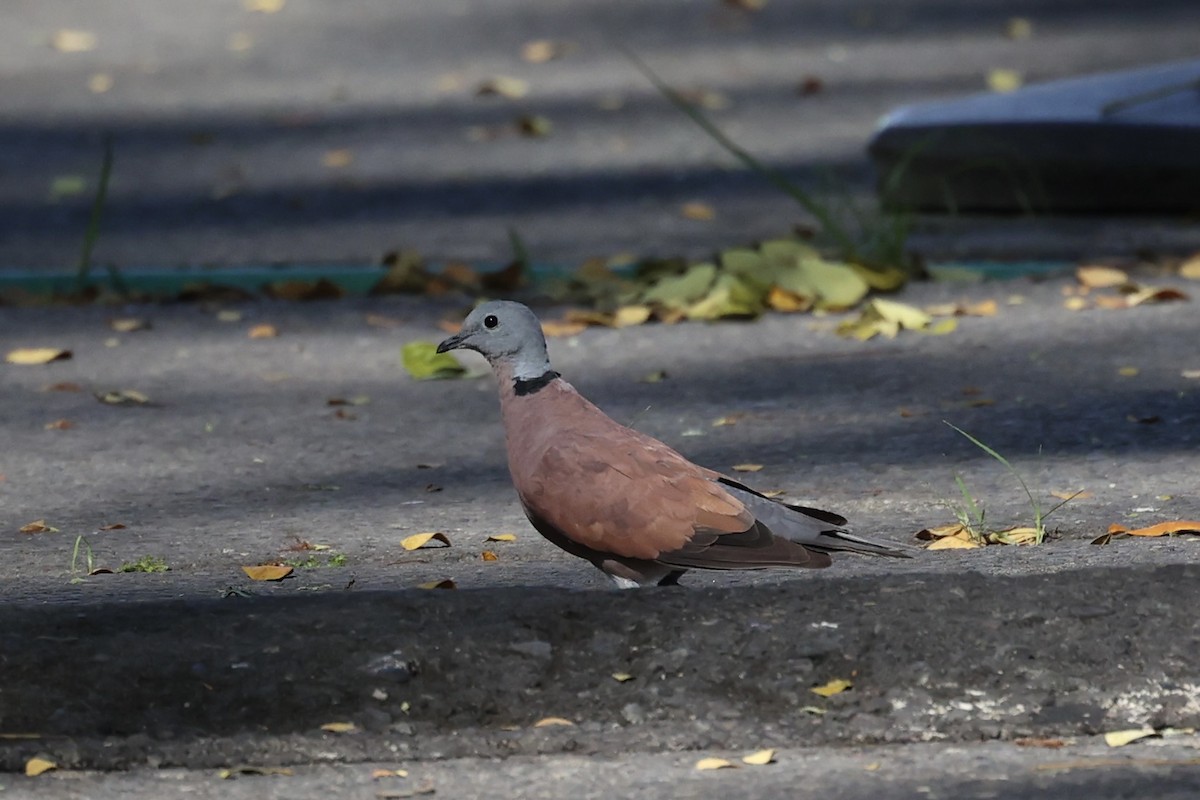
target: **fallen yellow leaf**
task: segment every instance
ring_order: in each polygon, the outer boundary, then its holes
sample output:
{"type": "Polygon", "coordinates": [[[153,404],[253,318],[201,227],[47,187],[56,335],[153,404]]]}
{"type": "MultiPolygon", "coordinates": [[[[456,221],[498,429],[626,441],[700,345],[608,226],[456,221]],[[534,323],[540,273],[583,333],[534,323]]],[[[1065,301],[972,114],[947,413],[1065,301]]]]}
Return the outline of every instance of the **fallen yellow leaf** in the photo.
{"type": "Polygon", "coordinates": [[[732,470],[738,472],[745,472],[752,473],[761,471],[764,467],[764,465],[752,463],[743,463],[732,466],[732,470]]]}
{"type": "Polygon", "coordinates": [[[561,717],[554,717],[553,716],[543,718],[534,723],[533,727],[537,728],[559,726],[573,726],[576,724],[572,721],[561,717]]]}
{"type": "Polygon", "coordinates": [[[40,365],[61,360],[66,360],[72,358],[72,351],[56,348],[19,348],[8,352],[5,360],[9,363],[17,365],[40,365]]]}
{"type": "Polygon", "coordinates": [[[1118,369],[1118,374],[1124,377],[1133,377],[1139,375],[1139,368],[1132,366],[1126,366],[1118,369]]]}
{"type": "Polygon", "coordinates": [[[247,336],[251,339],[276,338],[279,334],[278,329],[273,324],[256,324],[250,328],[247,336]]]}
{"type": "Polygon", "coordinates": [[[149,329],[151,326],[148,320],[137,318],[116,318],[109,321],[109,327],[114,331],[126,333],[149,329]]]}
{"type": "Polygon", "coordinates": [[[438,532],[424,532],[411,535],[402,540],[400,544],[406,550],[410,551],[422,548],[431,541],[440,541],[446,546],[451,546],[450,540],[445,534],[438,532]]]}
{"type": "Polygon", "coordinates": [[[285,6],[286,0],[243,0],[243,7],[246,11],[269,14],[279,12],[285,6]]]}
{"type": "Polygon", "coordinates": [[[493,562],[498,561],[498,556],[495,552],[487,550],[481,551],[481,557],[483,561],[488,562],[493,562]]]}
{"type": "Polygon", "coordinates": [[[749,765],[759,766],[774,763],[776,751],[773,749],[763,749],[742,757],[741,761],[749,765]]]}
{"type": "Polygon", "coordinates": [[[403,778],[407,778],[409,774],[408,770],[400,769],[376,769],[372,771],[372,778],[377,780],[379,779],[395,777],[403,778]]]}
{"type": "Polygon", "coordinates": [[[530,41],[524,44],[521,49],[521,58],[528,63],[540,64],[563,57],[572,49],[572,45],[569,43],[543,39],[530,41]]]}
{"type": "Polygon", "coordinates": [[[737,765],[730,761],[721,758],[709,757],[697,761],[694,769],[702,771],[723,769],[730,768],[736,768],[737,765]]]}
{"type": "Polygon", "coordinates": [[[352,150],[345,148],[331,149],[322,155],[322,162],[323,166],[333,169],[339,169],[347,167],[353,162],[354,156],[352,150]]]}
{"type": "Polygon", "coordinates": [[[766,299],[767,306],[773,310],[786,313],[801,312],[809,310],[813,304],[813,298],[793,292],[778,286],[773,286],[769,289],[766,299]]]}
{"type": "Polygon", "coordinates": [[[358,731],[357,727],[354,723],[348,722],[332,722],[321,725],[320,729],[327,732],[341,734],[354,733],[358,731]]]}
{"type": "Polygon", "coordinates": [[[1080,284],[1089,288],[1109,288],[1118,287],[1129,283],[1128,274],[1122,270],[1106,266],[1081,266],[1076,269],[1076,278],[1080,284]]]}
{"type": "Polygon", "coordinates": [[[1108,533],[1120,533],[1131,536],[1152,537],[1158,537],[1178,533],[1191,533],[1200,534],[1200,521],[1180,520],[1165,522],[1150,526],[1136,529],[1128,529],[1118,523],[1111,525],[1108,533]]]}
{"type": "Polygon", "coordinates": [[[502,96],[508,99],[519,99],[525,97],[529,91],[529,83],[523,80],[508,76],[498,75],[482,82],[476,90],[476,94],[481,96],[492,95],[502,96]]]}
{"type": "Polygon", "coordinates": [[[681,215],[688,219],[706,221],[714,219],[716,215],[715,209],[710,205],[706,203],[697,201],[692,201],[682,205],[680,211],[681,215]]]}
{"type": "Polygon", "coordinates": [[[1063,306],[1066,310],[1073,311],[1080,311],[1088,308],[1088,302],[1084,297],[1072,296],[1063,301],[1063,306]]]}
{"type": "Polygon", "coordinates": [[[94,93],[100,94],[110,91],[114,85],[114,79],[109,73],[95,73],[88,77],[87,85],[89,90],[94,93]]]}
{"type": "Polygon", "coordinates": [[[926,547],[927,550],[956,549],[974,549],[982,546],[979,542],[968,538],[962,538],[955,536],[948,536],[936,540],[926,547]]]}
{"type": "Polygon", "coordinates": [[[19,528],[19,532],[28,534],[48,532],[58,532],[58,529],[48,525],[44,519],[40,519],[29,523],[19,528]]]}
{"type": "Polygon", "coordinates": [[[136,390],[112,390],[114,391],[101,392],[95,393],[96,399],[105,404],[112,405],[144,405],[150,402],[148,396],[136,390]]]}
{"type": "Polygon", "coordinates": [[[1010,39],[1017,40],[1029,38],[1032,34],[1033,30],[1032,22],[1028,19],[1023,17],[1012,17],[1006,22],[1005,29],[1005,36],[1010,39]]]}
{"type": "Polygon", "coordinates": [[[36,777],[49,771],[57,769],[57,764],[50,760],[40,757],[33,757],[28,760],[25,765],[25,775],[31,777],[36,777]]]}
{"type": "Polygon", "coordinates": [[[653,311],[648,305],[632,305],[619,307],[614,314],[612,326],[618,328],[643,324],[649,320],[653,311]]]}
{"type": "Polygon", "coordinates": [[[1155,730],[1149,726],[1137,729],[1131,729],[1108,732],[1104,734],[1104,738],[1107,745],[1111,747],[1119,747],[1124,746],[1140,739],[1155,735],[1155,730]]]}
{"type": "Polygon", "coordinates": [[[1200,280],[1200,253],[1196,253],[1184,261],[1180,266],[1179,273],[1181,277],[1191,280],[1200,280]]]}
{"type": "Polygon", "coordinates": [[[628,673],[621,672],[615,672],[611,676],[614,680],[620,683],[624,683],[632,680],[634,676],[628,673]]]}
{"type": "Polygon", "coordinates": [[[512,542],[516,541],[517,537],[515,534],[509,533],[500,533],[502,534],[489,535],[486,539],[486,541],[499,542],[512,542]]]}
{"type": "Polygon", "coordinates": [[[544,335],[549,338],[554,338],[574,336],[582,332],[588,327],[586,323],[580,322],[573,322],[557,320],[544,320],[541,324],[544,335]]]}
{"type": "Polygon", "coordinates": [[[823,697],[829,697],[843,692],[851,688],[854,685],[851,681],[843,679],[833,679],[822,685],[810,688],[810,691],[823,697]]]}
{"type": "Polygon", "coordinates": [[[1094,493],[1084,490],[1080,490],[1075,492],[1067,491],[1050,491],[1051,496],[1066,501],[1080,499],[1078,500],[1094,498],[1094,493]]]}
{"type": "Polygon", "coordinates": [[[95,49],[97,42],[97,36],[90,31],[75,29],[59,29],[53,33],[50,39],[50,44],[52,48],[60,52],[70,53],[77,52],[86,52],[95,49]]]}
{"type": "Polygon", "coordinates": [[[1023,78],[1020,72],[1012,69],[1002,68],[997,68],[989,71],[987,75],[987,85],[993,91],[999,93],[1010,93],[1020,88],[1023,82],[1023,78]]]}
{"type": "Polygon", "coordinates": [[[242,570],[251,580],[260,581],[278,581],[287,577],[292,574],[293,568],[290,566],[275,564],[262,564],[264,565],[246,566],[242,566],[242,570]]]}

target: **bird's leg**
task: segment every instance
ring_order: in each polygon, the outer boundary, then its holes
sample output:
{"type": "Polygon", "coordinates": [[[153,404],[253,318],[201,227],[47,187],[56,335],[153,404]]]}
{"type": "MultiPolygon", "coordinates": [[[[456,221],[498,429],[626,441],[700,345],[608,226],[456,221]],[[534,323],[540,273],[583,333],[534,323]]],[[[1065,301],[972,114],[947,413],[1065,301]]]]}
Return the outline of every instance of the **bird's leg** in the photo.
{"type": "Polygon", "coordinates": [[[659,586],[679,586],[679,579],[685,574],[686,570],[673,570],[660,579],[657,584],[659,586]]]}

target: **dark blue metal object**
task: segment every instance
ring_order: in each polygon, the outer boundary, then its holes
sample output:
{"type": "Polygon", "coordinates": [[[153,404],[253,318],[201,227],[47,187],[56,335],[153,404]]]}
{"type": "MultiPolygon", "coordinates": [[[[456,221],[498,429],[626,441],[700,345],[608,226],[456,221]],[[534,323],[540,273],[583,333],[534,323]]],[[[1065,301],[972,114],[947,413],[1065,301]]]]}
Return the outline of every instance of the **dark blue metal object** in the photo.
{"type": "Polygon", "coordinates": [[[959,100],[907,106],[885,116],[868,149],[878,170],[881,198],[889,208],[939,212],[1105,213],[1112,212],[1194,213],[1200,206],[1200,59],[1145,68],[1051,82],[1003,94],[982,94],[959,100]]]}

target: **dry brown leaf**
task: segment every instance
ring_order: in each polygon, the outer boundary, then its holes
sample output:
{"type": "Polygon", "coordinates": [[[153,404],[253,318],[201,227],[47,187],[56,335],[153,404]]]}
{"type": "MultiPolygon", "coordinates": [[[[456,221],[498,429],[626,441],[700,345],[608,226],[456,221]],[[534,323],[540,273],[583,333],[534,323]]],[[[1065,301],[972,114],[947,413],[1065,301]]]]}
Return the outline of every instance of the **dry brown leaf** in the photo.
{"type": "Polygon", "coordinates": [[[776,750],[767,748],[760,750],[742,757],[741,761],[746,764],[754,766],[763,766],[775,762],[776,750]]]}
{"type": "Polygon", "coordinates": [[[320,730],[332,733],[341,734],[355,733],[359,730],[354,723],[348,722],[332,722],[320,725],[320,730]]]}
{"type": "Polygon", "coordinates": [[[19,348],[8,352],[5,359],[8,363],[16,365],[40,365],[72,358],[72,351],[58,348],[19,348]]]}
{"type": "Polygon", "coordinates": [[[1109,288],[1118,287],[1129,283],[1128,274],[1122,270],[1108,266],[1094,265],[1079,266],[1075,272],[1078,283],[1089,288],[1109,288]]]}
{"type": "MultiPolygon", "coordinates": [[[[61,382],[45,386],[42,391],[51,392],[82,392],[83,388],[80,384],[72,382],[61,382]]],[[[1198,377],[1200,377],[1200,371],[1198,371],[1198,377]]]]}
{"type": "Polygon", "coordinates": [[[680,212],[682,216],[688,219],[704,221],[714,220],[716,214],[715,209],[707,203],[696,201],[684,203],[681,207],[680,212]]]}
{"type": "Polygon", "coordinates": [[[58,532],[58,529],[48,525],[44,519],[39,519],[22,526],[18,529],[20,533],[30,534],[50,532],[58,532]]]}
{"type": "Polygon", "coordinates": [[[811,692],[823,697],[829,697],[843,692],[853,687],[853,682],[843,679],[833,679],[819,686],[810,688],[811,692]]]}
{"type": "Polygon", "coordinates": [[[1113,534],[1119,533],[1131,536],[1150,537],[1157,537],[1179,533],[1185,533],[1200,534],[1200,521],[1182,520],[1164,522],[1143,528],[1129,529],[1118,523],[1110,525],[1108,533],[1113,534]]]}
{"type": "Polygon", "coordinates": [[[438,541],[443,543],[447,547],[451,546],[451,542],[446,535],[440,532],[423,532],[408,536],[401,541],[402,548],[408,551],[419,549],[423,547],[432,541],[438,541]]]}
{"type": "Polygon", "coordinates": [[[743,11],[754,12],[758,11],[765,7],[767,0],[724,0],[725,4],[743,11]]]}
{"type": "Polygon", "coordinates": [[[556,338],[574,336],[582,332],[588,327],[586,323],[575,321],[553,320],[546,320],[541,323],[544,335],[549,338],[556,338]]]}
{"type": "Polygon", "coordinates": [[[1024,747],[1031,747],[1051,749],[1058,749],[1067,745],[1063,739],[1053,738],[1026,737],[1015,739],[1013,743],[1017,746],[1024,747]]]}
{"type": "Polygon", "coordinates": [[[576,724],[572,721],[561,717],[552,716],[543,718],[534,723],[533,727],[537,728],[559,726],[573,726],[576,724]]]}
{"type": "Polygon", "coordinates": [[[61,418],[56,420],[49,422],[44,425],[44,429],[49,430],[67,430],[76,426],[70,419],[61,418]]]}
{"type": "Polygon", "coordinates": [[[409,772],[403,769],[374,769],[371,774],[372,779],[376,780],[395,777],[400,778],[408,778],[409,772]]]}
{"type": "Polygon", "coordinates": [[[509,533],[500,533],[502,534],[489,535],[486,539],[486,541],[499,542],[514,542],[517,538],[515,534],[509,533]]]}
{"type": "Polygon", "coordinates": [[[1148,303],[1155,303],[1175,301],[1186,301],[1190,299],[1186,293],[1171,287],[1141,287],[1123,297],[1127,306],[1132,307],[1148,303]]]}
{"type": "Polygon", "coordinates": [[[253,339],[276,338],[279,334],[278,329],[272,324],[263,323],[252,326],[248,332],[248,338],[253,339]]]}
{"type": "Polygon", "coordinates": [[[113,523],[111,524],[107,524],[100,527],[96,530],[103,531],[109,531],[126,529],[128,527],[122,523],[113,523]]]}
{"type": "Polygon", "coordinates": [[[263,565],[242,566],[242,570],[251,580],[260,581],[279,581],[287,577],[292,574],[293,570],[291,566],[276,564],[261,564],[263,565]]]}
{"type": "Polygon", "coordinates": [[[751,473],[760,471],[764,468],[762,464],[748,463],[733,465],[732,470],[738,472],[746,472],[751,473]]]}
{"type": "Polygon", "coordinates": [[[934,540],[946,537],[960,536],[965,534],[970,535],[968,530],[962,523],[951,523],[945,525],[923,529],[916,534],[916,538],[922,540],[934,540]]]}
{"type": "Polygon", "coordinates": [[[1037,543],[1038,531],[1031,527],[1014,527],[1008,529],[992,532],[987,535],[989,543],[1017,545],[1037,543]]]}
{"type": "Polygon", "coordinates": [[[722,427],[736,425],[740,420],[746,416],[746,412],[739,412],[727,415],[718,418],[711,423],[712,427],[722,427]]]}
{"type": "Polygon", "coordinates": [[[451,579],[442,579],[418,584],[416,588],[427,590],[453,590],[457,588],[456,583],[451,579]]]}
{"type": "Polygon", "coordinates": [[[498,555],[494,552],[489,550],[485,550],[481,552],[481,559],[486,562],[494,562],[499,560],[498,555]]]}
{"type": "Polygon", "coordinates": [[[696,762],[695,767],[696,770],[704,771],[731,768],[736,768],[737,765],[730,761],[720,758],[711,757],[702,759],[696,762]]]}
{"type": "Polygon", "coordinates": [[[49,771],[57,769],[57,763],[39,756],[35,756],[26,761],[24,771],[26,776],[31,777],[36,777],[49,771]]]}
{"type": "Polygon", "coordinates": [[[109,327],[116,332],[127,333],[143,330],[147,330],[151,328],[151,324],[148,320],[140,318],[116,318],[109,321],[109,327]]]}

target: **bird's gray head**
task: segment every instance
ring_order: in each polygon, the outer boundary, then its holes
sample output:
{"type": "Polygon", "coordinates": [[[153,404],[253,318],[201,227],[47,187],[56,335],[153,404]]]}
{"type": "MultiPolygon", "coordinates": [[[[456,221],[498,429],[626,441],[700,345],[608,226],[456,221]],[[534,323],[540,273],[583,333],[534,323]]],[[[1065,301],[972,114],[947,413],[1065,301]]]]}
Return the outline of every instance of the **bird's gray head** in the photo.
{"type": "Polygon", "coordinates": [[[494,368],[505,366],[511,368],[511,376],[520,382],[540,379],[552,372],[548,358],[545,340],[539,320],[529,308],[522,304],[510,301],[490,301],[474,309],[463,322],[460,332],[442,341],[436,350],[441,353],[456,349],[469,349],[481,353],[494,368]]]}

